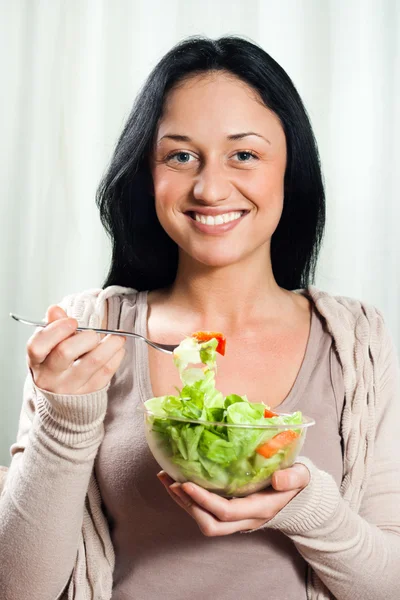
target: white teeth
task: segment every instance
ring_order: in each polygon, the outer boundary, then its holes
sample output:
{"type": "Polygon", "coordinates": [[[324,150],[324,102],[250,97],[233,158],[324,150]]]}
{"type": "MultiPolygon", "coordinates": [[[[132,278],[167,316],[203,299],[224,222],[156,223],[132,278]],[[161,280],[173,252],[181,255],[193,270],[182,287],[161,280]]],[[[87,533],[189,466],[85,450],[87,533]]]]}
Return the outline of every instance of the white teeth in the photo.
{"type": "Polygon", "coordinates": [[[239,219],[242,215],[242,211],[237,211],[233,212],[227,213],[220,215],[215,216],[217,217],[209,216],[211,215],[206,216],[202,214],[196,213],[194,215],[196,221],[205,224],[213,226],[216,225],[220,225],[224,223],[227,223],[231,221],[239,219]]]}

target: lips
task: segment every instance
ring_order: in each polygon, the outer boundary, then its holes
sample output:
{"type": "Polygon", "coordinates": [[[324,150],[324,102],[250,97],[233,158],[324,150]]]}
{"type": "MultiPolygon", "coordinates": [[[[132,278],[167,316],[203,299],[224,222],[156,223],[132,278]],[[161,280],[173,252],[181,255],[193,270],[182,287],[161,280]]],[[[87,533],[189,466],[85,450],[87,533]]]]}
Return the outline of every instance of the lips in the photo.
{"type": "Polygon", "coordinates": [[[234,212],[246,213],[250,210],[238,207],[229,207],[225,208],[217,207],[195,207],[197,208],[192,208],[185,211],[185,213],[194,218],[194,214],[196,213],[200,215],[210,216],[214,216],[222,215],[234,212]]]}
{"type": "Polygon", "coordinates": [[[215,216],[207,215],[202,214],[197,212],[193,213],[193,219],[197,222],[201,222],[201,223],[213,226],[217,225],[221,225],[238,219],[242,216],[243,212],[241,211],[233,211],[235,212],[223,213],[215,216]]]}
{"type": "Polygon", "coordinates": [[[213,208],[215,209],[211,209],[213,214],[210,214],[210,209],[202,209],[194,211],[186,211],[186,216],[197,230],[212,235],[220,235],[236,227],[250,211],[248,210],[236,210],[230,211],[213,208]]]}
{"type": "Polygon", "coordinates": [[[224,210],[213,208],[201,208],[203,209],[187,211],[185,214],[197,222],[213,226],[225,224],[235,220],[240,219],[243,215],[248,213],[249,211],[245,209],[240,209],[224,210]]]}

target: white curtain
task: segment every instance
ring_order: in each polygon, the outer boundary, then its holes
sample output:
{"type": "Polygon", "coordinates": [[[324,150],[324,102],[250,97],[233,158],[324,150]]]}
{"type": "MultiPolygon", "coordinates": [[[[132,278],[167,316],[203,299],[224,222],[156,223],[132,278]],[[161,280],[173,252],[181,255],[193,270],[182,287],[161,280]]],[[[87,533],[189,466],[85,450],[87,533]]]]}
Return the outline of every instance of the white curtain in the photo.
{"type": "Polygon", "coordinates": [[[331,292],[361,298],[378,306],[384,313],[400,350],[400,210],[399,206],[400,170],[400,3],[396,0],[191,0],[0,0],[0,26],[1,100],[0,125],[1,221],[0,254],[1,273],[0,316],[1,333],[0,464],[9,464],[9,447],[15,438],[26,368],[26,342],[34,330],[9,319],[9,311],[36,319],[42,319],[49,304],[56,303],[66,294],[102,285],[110,257],[109,242],[101,226],[94,200],[95,190],[135,96],[151,68],[172,45],[189,35],[200,34],[215,37],[231,33],[243,35],[261,44],[289,73],[307,106],[319,145],[327,190],[327,230],[316,284],[331,292]]]}

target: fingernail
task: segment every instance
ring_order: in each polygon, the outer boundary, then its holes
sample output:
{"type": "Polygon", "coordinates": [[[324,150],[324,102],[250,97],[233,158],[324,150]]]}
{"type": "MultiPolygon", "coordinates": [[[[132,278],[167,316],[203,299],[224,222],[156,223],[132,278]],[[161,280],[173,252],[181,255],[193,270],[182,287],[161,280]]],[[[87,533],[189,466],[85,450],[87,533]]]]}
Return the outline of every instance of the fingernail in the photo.
{"type": "Polygon", "coordinates": [[[185,486],[184,490],[188,492],[189,492],[189,493],[194,491],[194,488],[192,484],[190,483],[186,483],[186,481],[183,485],[185,486]]]}
{"type": "Polygon", "coordinates": [[[287,482],[287,481],[285,478],[286,476],[280,473],[279,474],[275,474],[275,487],[281,489],[285,487],[287,482]]]}
{"type": "Polygon", "coordinates": [[[163,471],[158,474],[157,475],[158,479],[164,484],[172,485],[171,484],[175,481],[164,471],[163,471]]]}

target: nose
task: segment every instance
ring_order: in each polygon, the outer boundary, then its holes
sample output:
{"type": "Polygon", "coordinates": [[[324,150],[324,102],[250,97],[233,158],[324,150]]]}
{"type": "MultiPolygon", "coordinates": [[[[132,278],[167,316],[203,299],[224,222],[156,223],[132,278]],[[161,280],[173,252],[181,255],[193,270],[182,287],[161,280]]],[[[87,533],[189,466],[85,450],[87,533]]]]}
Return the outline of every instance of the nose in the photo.
{"type": "Polygon", "coordinates": [[[193,191],[194,198],[199,201],[209,204],[213,204],[227,199],[231,192],[231,184],[226,173],[222,165],[213,163],[215,164],[210,164],[204,165],[194,184],[193,191]]]}

